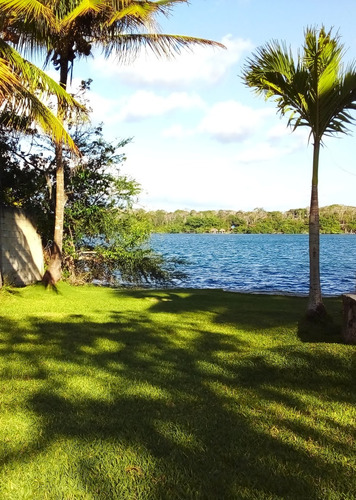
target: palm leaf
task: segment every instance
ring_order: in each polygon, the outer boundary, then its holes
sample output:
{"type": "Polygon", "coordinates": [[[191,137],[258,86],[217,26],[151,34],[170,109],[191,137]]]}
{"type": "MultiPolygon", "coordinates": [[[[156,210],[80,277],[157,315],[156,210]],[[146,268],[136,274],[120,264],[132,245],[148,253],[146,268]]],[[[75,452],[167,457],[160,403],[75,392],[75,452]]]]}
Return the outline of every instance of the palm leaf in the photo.
{"type": "Polygon", "coordinates": [[[55,17],[50,7],[47,6],[43,3],[37,0],[0,0],[0,8],[3,13],[9,13],[14,20],[18,17],[25,19],[35,19],[38,21],[44,19],[50,26],[56,26],[55,17]]]}
{"type": "MultiPolygon", "coordinates": [[[[24,114],[30,119],[36,121],[43,129],[47,133],[57,142],[63,141],[74,151],[78,152],[77,148],[61,122],[40,99],[49,97],[54,94],[62,106],[84,112],[84,108],[78,103],[57,83],[36,66],[22,58],[15,50],[0,38],[0,93],[2,106],[11,103],[15,114],[24,114]]],[[[6,125],[11,125],[10,119],[6,125]]]]}
{"type": "Polygon", "coordinates": [[[352,124],[354,122],[355,118],[352,112],[356,110],[356,77],[355,68],[349,68],[342,77],[337,80],[337,84],[331,89],[329,93],[324,93],[321,100],[320,119],[321,126],[325,135],[332,135],[335,133],[348,133],[349,131],[348,125],[352,124]]]}
{"type": "Polygon", "coordinates": [[[17,77],[10,69],[8,64],[6,60],[0,57],[0,106],[4,100],[7,99],[10,94],[20,85],[20,83],[17,77]]]}
{"type": "Polygon", "coordinates": [[[49,96],[54,94],[60,103],[62,108],[66,109],[70,108],[85,113],[85,107],[80,104],[55,81],[46,74],[46,73],[30,62],[22,58],[18,52],[5,42],[0,39],[0,57],[6,60],[9,66],[15,68],[16,72],[23,81],[26,86],[42,95],[49,96]]]}
{"type": "Polygon", "coordinates": [[[92,14],[98,13],[108,9],[108,3],[101,0],[82,0],[77,7],[72,10],[61,20],[60,24],[61,28],[65,30],[75,21],[79,18],[88,15],[89,13],[92,14]]]}
{"type": "Polygon", "coordinates": [[[13,114],[3,115],[2,123],[6,126],[15,128],[22,123],[18,120],[18,116],[26,117],[29,122],[34,121],[42,128],[44,132],[52,138],[56,142],[66,143],[70,149],[78,154],[78,149],[73,140],[63,126],[63,123],[51,112],[49,108],[45,105],[31,92],[24,87],[13,87],[13,91],[2,104],[10,104],[12,109],[13,114]]]}
{"type": "Polygon", "coordinates": [[[346,134],[348,125],[354,120],[351,113],[355,108],[356,77],[354,67],[348,71],[347,76],[339,76],[342,72],[341,60],[343,53],[343,47],[339,42],[338,37],[331,37],[331,30],[327,33],[323,27],[317,35],[315,29],[307,28],[305,35],[305,42],[302,53],[295,63],[290,50],[284,44],[273,41],[258,49],[252,58],[248,59],[243,71],[243,77],[245,84],[252,88],[258,94],[264,95],[266,99],[272,99],[276,102],[278,112],[283,115],[289,114],[288,124],[295,128],[299,126],[306,126],[310,127],[312,134],[318,136],[319,141],[324,134],[330,135],[341,132],[346,134]]]}
{"type": "Polygon", "coordinates": [[[185,3],[187,0],[162,0],[157,2],[136,0],[125,0],[118,2],[107,0],[83,0],[63,18],[61,22],[61,28],[66,31],[73,23],[77,23],[82,18],[89,15],[96,16],[100,22],[100,15],[104,21],[101,30],[117,24],[116,29],[134,29],[138,26],[145,26],[152,30],[158,28],[154,19],[154,15],[162,14],[167,16],[170,14],[173,4],[178,3],[185,3]]]}
{"type": "Polygon", "coordinates": [[[113,53],[122,62],[132,61],[142,49],[148,50],[158,57],[169,57],[175,54],[179,54],[184,50],[191,50],[192,45],[200,45],[223,48],[227,48],[223,44],[216,42],[188,36],[160,34],[121,34],[114,36],[110,41],[106,39],[99,39],[94,42],[103,48],[104,54],[107,57],[113,53]]]}

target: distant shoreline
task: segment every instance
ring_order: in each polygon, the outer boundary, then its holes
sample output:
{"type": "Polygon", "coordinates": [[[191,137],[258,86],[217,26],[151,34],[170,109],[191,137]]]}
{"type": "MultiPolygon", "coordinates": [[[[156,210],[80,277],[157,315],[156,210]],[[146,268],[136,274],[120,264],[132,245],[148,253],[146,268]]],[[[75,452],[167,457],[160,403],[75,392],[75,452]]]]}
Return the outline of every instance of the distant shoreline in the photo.
{"type": "MultiPolygon", "coordinates": [[[[206,233],[219,234],[309,234],[309,210],[306,208],[292,209],[285,212],[277,211],[267,211],[262,208],[257,208],[250,212],[226,210],[217,210],[195,211],[177,210],[173,212],[167,212],[163,210],[149,211],[139,210],[149,222],[153,233],[187,234],[191,233],[196,234],[206,233]]],[[[320,234],[356,234],[356,207],[340,205],[333,205],[320,208],[320,234]]]]}
{"type": "MultiPolygon", "coordinates": [[[[199,232],[177,232],[155,231],[151,231],[151,235],[155,234],[159,235],[168,234],[175,235],[173,234],[190,235],[208,235],[213,236],[236,235],[247,235],[251,236],[256,235],[256,236],[261,235],[271,235],[280,236],[285,235],[294,236],[292,235],[299,236],[308,236],[308,232],[298,233],[283,233],[279,232],[267,233],[249,233],[229,232],[227,231],[223,233],[199,232]]],[[[320,235],[323,236],[356,236],[356,231],[347,233],[345,232],[335,233],[331,233],[321,232],[320,235]]]]}

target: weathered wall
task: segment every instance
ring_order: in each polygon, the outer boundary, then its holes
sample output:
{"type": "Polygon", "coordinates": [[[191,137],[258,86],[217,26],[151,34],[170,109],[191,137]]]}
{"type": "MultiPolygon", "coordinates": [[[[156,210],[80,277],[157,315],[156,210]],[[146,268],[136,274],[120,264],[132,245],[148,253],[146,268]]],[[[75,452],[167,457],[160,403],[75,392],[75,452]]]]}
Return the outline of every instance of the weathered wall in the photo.
{"type": "Polygon", "coordinates": [[[356,344],[356,295],[348,294],[348,295],[342,295],[344,312],[343,317],[343,338],[346,343],[356,344]]]}
{"type": "Polygon", "coordinates": [[[0,207],[0,271],[2,279],[17,286],[23,286],[41,280],[44,270],[44,266],[43,253],[41,239],[35,228],[30,220],[23,211],[19,209],[0,207]]]}

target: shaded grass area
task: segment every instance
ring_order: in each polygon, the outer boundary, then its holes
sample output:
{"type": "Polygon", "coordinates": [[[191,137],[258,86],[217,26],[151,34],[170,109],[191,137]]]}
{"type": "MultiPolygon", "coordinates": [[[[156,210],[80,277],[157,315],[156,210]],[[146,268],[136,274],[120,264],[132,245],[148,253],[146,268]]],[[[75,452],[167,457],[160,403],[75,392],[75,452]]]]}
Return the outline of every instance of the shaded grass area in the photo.
{"type": "Polygon", "coordinates": [[[335,322],[317,329],[300,321],[306,306],[305,298],[247,295],[213,291],[121,291],[91,287],[73,288],[61,283],[57,295],[36,286],[0,295],[0,465],[0,499],[355,499],[355,412],[356,348],[338,343],[338,332],[341,326],[341,299],[329,299],[325,302],[335,322]]]}

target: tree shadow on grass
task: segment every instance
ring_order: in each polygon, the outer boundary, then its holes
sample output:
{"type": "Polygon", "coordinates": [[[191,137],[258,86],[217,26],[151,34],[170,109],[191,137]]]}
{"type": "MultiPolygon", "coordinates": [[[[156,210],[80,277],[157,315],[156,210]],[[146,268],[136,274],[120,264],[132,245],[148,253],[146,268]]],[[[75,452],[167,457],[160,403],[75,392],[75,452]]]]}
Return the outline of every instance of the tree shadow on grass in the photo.
{"type": "Polygon", "coordinates": [[[225,292],[216,295],[213,290],[194,290],[192,296],[189,290],[182,291],[178,290],[161,292],[152,290],[144,291],[126,292],[131,296],[141,300],[157,300],[151,308],[151,312],[169,312],[174,313],[199,312],[215,313],[214,321],[219,324],[230,324],[261,331],[265,329],[295,325],[298,337],[302,342],[319,343],[344,343],[341,335],[342,323],[342,303],[340,298],[328,298],[324,299],[329,314],[321,321],[309,319],[305,315],[307,303],[306,298],[277,295],[256,295],[225,292]],[[291,312],[291,303],[293,303],[293,309],[291,312]]]}
{"type": "MultiPolygon", "coordinates": [[[[352,454],[351,429],[343,429],[350,442],[334,433],[341,426],[338,417],[332,414],[332,404],[342,401],[350,408],[355,374],[351,358],[338,357],[317,346],[317,356],[298,344],[252,350],[243,338],[219,331],[217,327],[225,322],[239,330],[247,327],[252,331],[262,331],[272,326],[273,320],[264,302],[258,306],[259,316],[257,320],[248,300],[239,303],[211,296],[201,299],[173,294],[140,294],[136,297],[152,302],[146,310],[112,310],[110,321],[95,323],[78,314],[69,315],[64,323],[35,317],[27,330],[12,320],[2,319],[2,331],[7,333],[2,342],[3,361],[10,371],[3,378],[18,383],[26,379],[29,389],[21,403],[38,419],[39,430],[34,440],[29,439],[24,450],[4,448],[2,461],[5,472],[20,463],[27,467],[28,462],[46,454],[59,442],[65,443],[59,455],[71,454],[66,472],[79,491],[77,498],[85,498],[84,491],[94,498],[165,498],[169,499],[290,498],[351,498],[353,483],[350,464],[352,454]],[[204,310],[209,317],[205,323],[188,314],[204,310]],[[315,428],[313,411],[324,425],[315,428]]],[[[280,327],[295,322],[279,307],[284,302],[277,299],[275,308],[282,312],[273,319],[280,327]]],[[[57,474],[63,473],[59,456],[57,474]]]]}
{"type": "Polygon", "coordinates": [[[341,334],[342,327],[341,326],[341,313],[335,313],[336,321],[332,316],[328,315],[324,318],[319,320],[302,317],[298,323],[298,337],[302,342],[317,343],[335,343],[339,344],[344,343],[341,334]]]}

